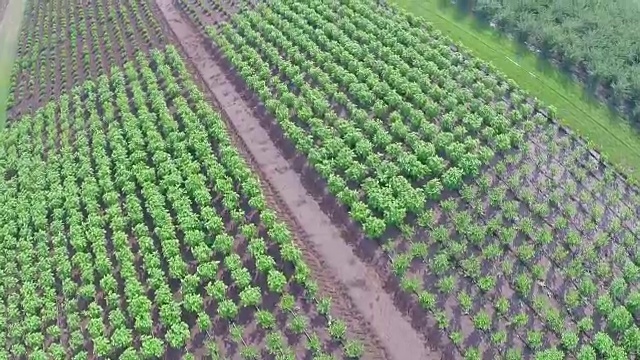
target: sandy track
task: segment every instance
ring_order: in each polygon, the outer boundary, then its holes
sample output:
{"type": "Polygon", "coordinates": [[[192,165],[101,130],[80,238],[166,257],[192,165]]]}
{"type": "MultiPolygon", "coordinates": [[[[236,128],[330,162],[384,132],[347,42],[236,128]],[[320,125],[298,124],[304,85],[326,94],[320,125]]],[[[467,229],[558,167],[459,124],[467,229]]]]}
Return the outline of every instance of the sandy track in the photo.
{"type": "Polygon", "coordinates": [[[366,358],[388,358],[400,360],[427,359],[439,359],[443,356],[428,350],[422,338],[396,308],[392,298],[384,289],[375,271],[369,268],[357,257],[316,201],[305,189],[298,175],[277,148],[247,102],[236,91],[234,85],[237,81],[232,74],[228,74],[209,51],[203,37],[180,13],[171,0],[156,0],[162,14],[183,48],[183,52],[195,67],[201,78],[210,90],[249,152],[249,156],[260,168],[263,180],[267,181],[278,194],[268,194],[280,199],[289,210],[294,222],[293,226],[301,235],[297,237],[305,240],[301,245],[307,253],[309,264],[322,287],[328,288],[337,295],[334,306],[339,316],[345,318],[365,342],[367,349],[366,358]]]}

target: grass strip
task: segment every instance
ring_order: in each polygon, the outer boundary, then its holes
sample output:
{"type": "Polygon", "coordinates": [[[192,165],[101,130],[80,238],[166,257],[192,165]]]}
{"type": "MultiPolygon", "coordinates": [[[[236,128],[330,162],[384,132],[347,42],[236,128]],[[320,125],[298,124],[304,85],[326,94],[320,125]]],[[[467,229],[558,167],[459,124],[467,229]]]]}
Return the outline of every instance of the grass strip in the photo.
{"type": "Polygon", "coordinates": [[[545,60],[541,59],[522,45],[512,40],[461,10],[455,5],[443,0],[390,0],[400,7],[433,23],[435,27],[455,41],[461,43],[482,60],[491,62],[509,77],[516,81],[521,87],[548,105],[552,105],[557,108],[561,124],[589,140],[593,147],[608,158],[614,165],[627,169],[630,176],[636,181],[640,181],[640,133],[629,125],[627,121],[587,94],[583,86],[545,60]]]}
{"type": "Polygon", "coordinates": [[[24,6],[24,0],[9,0],[4,12],[0,20],[0,129],[4,128],[6,121],[6,104],[9,93],[11,73],[14,59],[16,54],[18,35],[23,16],[24,6]]]}

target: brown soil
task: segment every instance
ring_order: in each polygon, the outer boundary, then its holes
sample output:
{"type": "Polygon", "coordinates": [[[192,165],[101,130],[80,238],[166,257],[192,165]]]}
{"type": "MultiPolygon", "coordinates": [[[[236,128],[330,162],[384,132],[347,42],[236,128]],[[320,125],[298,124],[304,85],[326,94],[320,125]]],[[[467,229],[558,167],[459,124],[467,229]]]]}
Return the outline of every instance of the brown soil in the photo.
{"type": "Polygon", "coordinates": [[[230,123],[250,152],[250,157],[259,167],[263,176],[279,194],[283,203],[292,211],[294,223],[293,228],[303,233],[299,238],[309,241],[299,245],[313,258],[317,253],[323,258],[309,259],[309,265],[315,269],[314,273],[322,287],[332,289],[340,298],[334,298],[335,306],[342,318],[349,322],[365,343],[366,349],[365,358],[418,359],[436,359],[448,357],[428,349],[422,336],[412,328],[411,323],[395,306],[393,298],[384,289],[383,284],[375,270],[369,267],[359,259],[313,197],[308,193],[291,165],[278,150],[265,129],[261,127],[257,115],[234,87],[238,80],[224,70],[208,50],[204,38],[180,13],[171,0],[156,0],[164,17],[182,46],[187,59],[194,64],[198,72],[219,104],[219,108],[228,116],[230,123]]]}

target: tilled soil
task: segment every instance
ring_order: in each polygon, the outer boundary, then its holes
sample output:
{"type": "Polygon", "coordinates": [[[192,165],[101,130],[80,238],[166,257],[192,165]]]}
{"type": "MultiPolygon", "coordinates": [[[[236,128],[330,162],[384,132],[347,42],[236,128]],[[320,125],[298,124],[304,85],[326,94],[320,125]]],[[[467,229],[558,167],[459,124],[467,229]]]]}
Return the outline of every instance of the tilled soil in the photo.
{"type": "Polygon", "coordinates": [[[364,343],[366,349],[365,359],[437,359],[450,357],[434,352],[428,348],[422,336],[412,328],[411,323],[396,307],[392,296],[384,290],[384,286],[376,271],[360,260],[314,198],[307,192],[299,176],[270,138],[268,132],[260,126],[259,115],[241,96],[236,85],[242,81],[226,70],[197,29],[183,17],[171,0],[156,0],[162,14],[180,43],[187,58],[195,67],[200,76],[213,95],[219,108],[226,114],[232,128],[237,134],[248,151],[249,160],[253,161],[263,178],[272,188],[272,196],[283,205],[301,242],[300,246],[306,253],[307,260],[321,286],[333,296],[336,314],[345,320],[364,343]]]}

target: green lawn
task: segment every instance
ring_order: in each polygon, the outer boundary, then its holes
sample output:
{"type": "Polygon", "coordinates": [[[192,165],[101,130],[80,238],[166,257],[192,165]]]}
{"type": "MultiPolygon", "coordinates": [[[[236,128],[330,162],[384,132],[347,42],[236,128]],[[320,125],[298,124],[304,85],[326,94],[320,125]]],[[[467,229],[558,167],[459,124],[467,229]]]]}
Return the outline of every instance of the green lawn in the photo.
{"type": "Polygon", "coordinates": [[[481,59],[491,62],[509,77],[513,79],[523,88],[547,104],[557,107],[560,121],[575,132],[590,140],[595,148],[605,155],[615,164],[631,170],[633,178],[640,181],[640,134],[629,126],[625,121],[588,96],[581,86],[546,62],[537,58],[535,54],[464,13],[460,11],[454,6],[443,0],[390,0],[403,8],[424,18],[455,41],[461,43],[481,59]]]}
{"type": "Polygon", "coordinates": [[[24,6],[24,0],[9,0],[4,14],[0,20],[0,108],[0,130],[4,127],[6,120],[6,102],[10,85],[11,70],[15,54],[20,25],[22,18],[24,6]]]}

